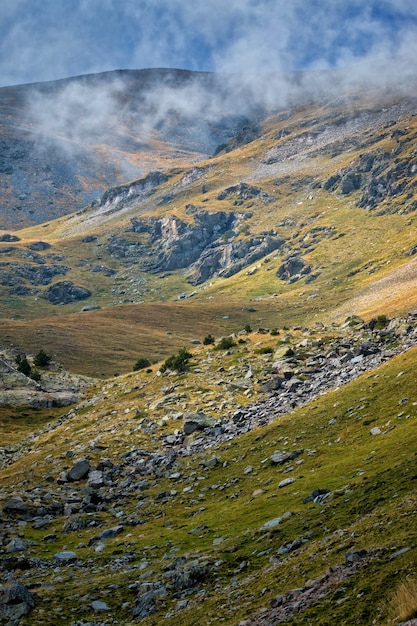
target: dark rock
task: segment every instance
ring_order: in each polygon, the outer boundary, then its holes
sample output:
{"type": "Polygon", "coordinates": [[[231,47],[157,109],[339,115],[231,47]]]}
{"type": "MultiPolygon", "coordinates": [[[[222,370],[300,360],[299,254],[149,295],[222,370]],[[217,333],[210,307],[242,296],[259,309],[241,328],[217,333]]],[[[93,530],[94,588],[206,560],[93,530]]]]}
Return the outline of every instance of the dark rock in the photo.
{"type": "Polygon", "coordinates": [[[41,296],[48,300],[55,305],[62,304],[66,304],[91,297],[91,293],[88,289],[74,285],[71,281],[62,281],[54,284],[41,296]]]}
{"type": "Polygon", "coordinates": [[[82,530],[87,526],[86,520],[80,515],[70,515],[70,519],[65,522],[62,528],[62,533],[68,533],[77,531],[82,530]]]}
{"type": "Polygon", "coordinates": [[[281,465],[287,462],[295,459],[302,454],[303,454],[304,450],[300,449],[288,453],[284,453],[280,451],[276,451],[270,458],[271,463],[274,465],[281,465]]]}
{"type": "Polygon", "coordinates": [[[319,488],[317,488],[313,490],[311,494],[304,498],[303,503],[307,503],[313,501],[315,502],[318,501],[317,499],[328,494],[329,492],[328,490],[319,488]]]}
{"type": "Polygon", "coordinates": [[[357,173],[352,172],[347,174],[341,181],[341,190],[342,194],[347,195],[359,189],[361,185],[361,176],[357,173]]]}
{"type": "Polygon", "coordinates": [[[20,496],[16,496],[7,501],[2,510],[6,513],[10,513],[14,515],[26,515],[29,509],[28,505],[24,502],[20,496]]]}
{"type": "Polygon", "coordinates": [[[0,235],[0,242],[17,242],[21,240],[18,236],[7,233],[0,235]]]}
{"type": "Polygon", "coordinates": [[[5,546],[6,553],[10,553],[21,552],[25,550],[28,546],[28,545],[27,541],[23,540],[19,537],[15,537],[5,546]]]}
{"type": "Polygon", "coordinates": [[[0,621],[10,624],[18,623],[22,617],[28,614],[35,605],[33,597],[22,583],[18,582],[10,585],[0,585],[0,621]]]}
{"type": "Polygon", "coordinates": [[[66,476],[68,481],[77,481],[82,479],[86,477],[90,471],[91,467],[89,463],[86,459],[79,460],[68,472],[66,476]]]}
{"type": "Polygon", "coordinates": [[[362,550],[352,551],[346,552],[345,557],[345,561],[346,565],[350,565],[359,562],[364,559],[368,555],[368,551],[364,549],[360,549],[362,550]]]}
{"type": "Polygon", "coordinates": [[[98,236],[96,235],[88,235],[82,239],[82,243],[90,243],[98,240],[98,236]]]}
{"type": "Polygon", "coordinates": [[[305,261],[301,257],[297,256],[293,256],[288,259],[281,265],[277,271],[277,277],[288,282],[294,282],[294,279],[298,279],[305,275],[309,274],[311,271],[311,267],[307,265],[305,261]]]}
{"type": "Polygon", "coordinates": [[[107,529],[106,529],[100,534],[99,538],[101,541],[113,538],[124,531],[124,526],[122,525],[117,525],[117,526],[107,529]]]}
{"type": "Polygon", "coordinates": [[[43,241],[38,241],[33,243],[28,246],[29,249],[35,251],[43,251],[48,249],[51,248],[51,244],[48,243],[43,241]]]}

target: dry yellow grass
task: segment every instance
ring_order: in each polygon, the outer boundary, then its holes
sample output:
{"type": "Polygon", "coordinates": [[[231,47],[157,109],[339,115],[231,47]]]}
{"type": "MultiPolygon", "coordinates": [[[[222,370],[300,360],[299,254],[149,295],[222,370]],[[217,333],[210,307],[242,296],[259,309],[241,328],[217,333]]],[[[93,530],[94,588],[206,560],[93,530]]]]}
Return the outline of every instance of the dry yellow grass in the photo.
{"type": "Polygon", "coordinates": [[[407,621],[417,617],[417,580],[409,580],[400,585],[393,595],[392,603],[393,611],[395,615],[394,619],[395,623],[407,621]]]}

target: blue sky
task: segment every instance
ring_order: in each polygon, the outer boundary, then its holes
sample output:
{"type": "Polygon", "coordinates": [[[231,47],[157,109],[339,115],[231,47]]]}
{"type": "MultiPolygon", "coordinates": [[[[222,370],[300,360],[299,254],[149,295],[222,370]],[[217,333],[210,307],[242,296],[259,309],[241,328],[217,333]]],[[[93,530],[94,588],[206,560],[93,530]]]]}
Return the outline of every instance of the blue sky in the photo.
{"type": "Polygon", "coordinates": [[[400,54],[414,63],[417,50],[417,3],[413,0],[60,0],[4,0],[0,5],[0,85],[7,85],[56,79],[82,74],[125,68],[171,67],[208,71],[247,72],[276,71],[350,66],[364,59],[385,58],[400,54]]]}

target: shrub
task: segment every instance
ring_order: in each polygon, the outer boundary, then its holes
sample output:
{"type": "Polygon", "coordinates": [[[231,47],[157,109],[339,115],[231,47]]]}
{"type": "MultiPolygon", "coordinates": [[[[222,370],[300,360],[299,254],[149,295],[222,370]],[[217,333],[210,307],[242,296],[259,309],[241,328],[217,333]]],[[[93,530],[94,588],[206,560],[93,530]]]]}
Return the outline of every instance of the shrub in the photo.
{"type": "Polygon", "coordinates": [[[163,373],[168,370],[174,370],[180,373],[188,371],[189,367],[189,360],[193,355],[184,348],[181,348],[177,354],[169,356],[159,370],[163,373]]]}
{"type": "Polygon", "coordinates": [[[244,328],[244,329],[246,333],[250,333],[252,332],[252,328],[251,328],[250,324],[246,324],[244,328]]]}
{"type": "Polygon", "coordinates": [[[204,338],[203,343],[205,345],[210,345],[215,343],[215,338],[210,334],[209,334],[204,338]]]}
{"type": "Polygon", "coordinates": [[[151,365],[151,361],[147,358],[143,357],[140,357],[136,362],[133,367],[133,371],[136,371],[147,368],[151,365]]]}
{"type": "Polygon", "coordinates": [[[23,357],[19,356],[16,359],[17,367],[17,371],[18,371],[28,377],[31,375],[31,371],[32,371],[31,367],[25,355],[24,357],[23,357]]]}
{"type": "Polygon", "coordinates": [[[228,336],[229,337],[224,337],[220,339],[216,347],[217,350],[226,350],[236,345],[236,344],[232,337],[228,336]]]}
{"type": "Polygon", "coordinates": [[[255,351],[259,354],[273,354],[274,352],[274,348],[270,346],[263,346],[259,348],[255,351]]]}
{"type": "Polygon", "coordinates": [[[46,353],[42,348],[35,356],[34,359],[34,365],[38,367],[47,367],[50,363],[52,359],[52,357],[46,353]]]}
{"type": "Polygon", "coordinates": [[[279,330],[275,327],[271,329],[270,333],[272,336],[276,336],[279,335],[279,330]]]}

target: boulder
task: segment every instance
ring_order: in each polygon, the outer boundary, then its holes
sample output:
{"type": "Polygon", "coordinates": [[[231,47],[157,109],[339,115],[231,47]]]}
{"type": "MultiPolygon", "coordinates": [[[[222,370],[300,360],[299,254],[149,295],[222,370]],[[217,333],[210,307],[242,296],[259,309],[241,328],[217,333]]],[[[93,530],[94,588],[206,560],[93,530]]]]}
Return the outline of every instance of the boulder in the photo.
{"type": "Polygon", "coordinates": [[[91,468],[89,462],[85,459],[81,459],[75,463],[73,467],[68,471],[66,477],[68,481],[77,481],[82,479],[86,477],[89,472],[91,468]]]}
{"type": "Polygon", "coordinates": [[[19,582],[9,585],[0,585],[0,621],[9,624],[17,623],[22,617],[28,614],[35,604],[32,596],[23,584],[19,582]]]}
{"type": "Polygon", "coordinates": [[[189,435],[196,431],[201,431],[208,428],[214,424],[214,419],[207,415],[202,412],[196,413],[189,413],[184,417],[183,428],[185,434],[189,435]]]}

